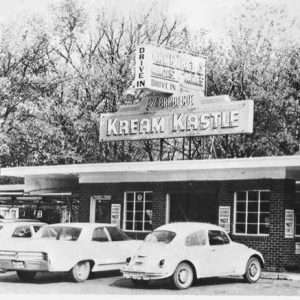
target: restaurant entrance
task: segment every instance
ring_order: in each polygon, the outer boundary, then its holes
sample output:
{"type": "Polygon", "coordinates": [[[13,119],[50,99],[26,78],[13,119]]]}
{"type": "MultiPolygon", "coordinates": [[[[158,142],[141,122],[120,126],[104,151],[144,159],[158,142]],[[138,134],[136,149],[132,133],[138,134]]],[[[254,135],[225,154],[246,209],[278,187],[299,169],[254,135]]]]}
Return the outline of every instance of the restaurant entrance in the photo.
{"type": "Polygon", "coordinates": [[[182,188],[176,191],[170,192],[170,222],[192,221],[199,222],[205,222],[210,223],[217,224],[218,210],[218,186],[212,183],[207,185],[205,189],[202,184],[192,185],[187,185],[183,190],[182,188]]]}

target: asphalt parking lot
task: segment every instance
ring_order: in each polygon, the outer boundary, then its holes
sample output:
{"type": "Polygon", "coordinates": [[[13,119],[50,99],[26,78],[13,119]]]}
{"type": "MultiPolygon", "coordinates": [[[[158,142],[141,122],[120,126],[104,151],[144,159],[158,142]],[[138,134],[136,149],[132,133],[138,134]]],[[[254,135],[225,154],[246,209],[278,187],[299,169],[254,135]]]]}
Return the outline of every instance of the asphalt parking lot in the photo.
{"type": "Polygon", "coordinates": [[[300,295],[300,281],[282,280],[260,279],[258,283],[252,284],[244,283],[242,278],[236,278],[230,277],[205,279],[197,280],[189,290],[174,290],[169,280],[157,281],[153,281],[145,288],[138,288],[133,285],[130,280],[123,278],[119,272],[102,272],[92,276],[90,279],[82,283],[78,283],[72,282],[66,274],[57,273],[49,274],[38,274],[36,278],[33,282],[21,282],[14,272],[0,274],[0,294],[80,294],[95,295],[99,294],[112,295],[204,295],[220,295],[225,296],[229,295],[258,296],[270,295],[275,296],[295,296],[300,295]]]}

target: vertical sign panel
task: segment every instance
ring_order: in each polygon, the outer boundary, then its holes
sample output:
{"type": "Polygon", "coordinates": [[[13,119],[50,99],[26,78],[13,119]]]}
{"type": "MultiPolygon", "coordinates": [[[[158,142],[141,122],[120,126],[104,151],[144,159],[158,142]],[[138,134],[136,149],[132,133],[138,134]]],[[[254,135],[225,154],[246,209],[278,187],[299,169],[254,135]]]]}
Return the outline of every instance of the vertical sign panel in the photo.
{"type": "Polygon", "coordinates": [[[111,207],[111,224],[114,224],[118,226],[119,227],[120,227],[121,215],[121,205],[119,204],[112,204],[111,207]]]}
{"type": "Polygon", "coordinates": [[[230,206],[219,206],[219,223],[218,221],[219,226],[223,228],[225,231],[229,233],[230,231],[230,206]]]}
{"type": "Polygon", "coordinates": [[[136,54],[136,64],[135,85],[137,89],[144,89],[160,93],[178,94],[186,92],[193,92],[199,95],[204,95],[205,81],[205,58],[182,52],[161,47],[157,47],[149,45],[142,45],[138,47],[136,54]]]}
{"type": "Polygon", "coordinates": [[[293,238],[294,236],[294,210],[290,209],[286,209],[285,212],[285,238],[293,238]]]}

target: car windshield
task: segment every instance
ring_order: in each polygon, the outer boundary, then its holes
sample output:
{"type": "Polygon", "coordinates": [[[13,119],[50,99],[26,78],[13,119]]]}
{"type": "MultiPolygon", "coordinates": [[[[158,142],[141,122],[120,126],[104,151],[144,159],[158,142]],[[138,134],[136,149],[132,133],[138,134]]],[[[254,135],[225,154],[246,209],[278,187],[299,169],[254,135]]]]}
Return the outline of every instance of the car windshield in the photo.
{"type": "Polygon", "coordinates": [[[64,240],[67,241],[76,241],[79,237],[82,230],[83,229],[75,227],[59,226],[47,226],[42,228],[36,233],[35,238],[46,239],[64,240]]]}
{"type": "Polygon", "coordinates": [[[169,231],[162,230],[158,230],[151,233],[145,238],[145,242],[163,243],[168,244],[173,240],[176,235],[176,233],[169,231]]]}

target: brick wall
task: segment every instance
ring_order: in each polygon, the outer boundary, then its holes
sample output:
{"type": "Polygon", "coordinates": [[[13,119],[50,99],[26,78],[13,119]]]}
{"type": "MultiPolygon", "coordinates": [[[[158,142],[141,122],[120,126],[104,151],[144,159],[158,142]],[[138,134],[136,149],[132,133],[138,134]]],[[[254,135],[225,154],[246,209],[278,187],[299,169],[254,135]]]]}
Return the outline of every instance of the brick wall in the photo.
{"type": "MultiPolygon", "coordinates": [[[[218,204],[222,206],[231,206],[231,232],[233,232],[234,192],[240,190],[263,189],[268,189],[271,191],[270,208],[270,232],[268,236],[243,236],[231,235],[234,241],[241,242],[262,252],[265,258],[267,270],[276,271],[281,271],[285,269],[300,266],[300,255],[295,255],[295,241],[300,242],[300,238],[290,239],[284,238],[284,225],[285,209],[294,209],[295,189],[295,183],[291,180],[253,180],[249,181],[226,181],[218,183],[218,204]]],[[[91,195],[112,195],[111,203],[117,203],[121,204],[121,226],[123,229],[124,197],[124,192],[129,191],[153,191],[153,229],[165,223],[166,197],[166,193],[179,188],[185,188],[187,183],[135,183],[121,183],[117,184],[80,184],[80,204],[79,221],[85,222],[89,222],[90,198],[91,195]]],[[[129,232],[128,235],[132,238],[143,239],[147,233],[141,233],[129,232]]],[[[199,188],[203,188],[203,183],[198,183],[199,188]]],[[[192,183],[196,186],[196,182],[192,183]]]]}
{"type": "Polygon", "coordinates": [[[295,267],[296,265],[300,266],[300,255],[295,255],[295,238],[287,239],[284,237],[285,229],[285,209],[294,209],[295,191],[295,182],[291,180],[252,180],[250,181],[244,181],[224,182],[220,183],[220,186],[218,198],[219,205],[230,206],[231,208],[231,232],[233,232],[234,196],[234,191],[257,189],[267,189],[271,191],[270,208],[270,231],[268,236],[243,236],[231,234],[231,236],[234,241],[241,242],[261,252],[264,256],[266,264],[266,269],[272,271],[282,271],[285,269],[295,267]]]}
{"type": "MultiPolygon", "coordinates": [[[[91,184],[80,184],[80,194],[79,217],[79,222],[89,222],[90,199],[91,195],[111,195],[111,199],[110,202],[116,204],[121,204],[121,228],[123,228],[124,199],[124,193],[127,191],[153,191],[153,220],[152,218],[153,225],[153,229],[165,223],[165,213],[166,197],[163,191],[163,183],[123,183],[115,184],[107,183],[103,184],[103,183],[96,184],[95,182],[91,184]]],[[[126,232],[132,238],[143,239],[148,233],[134,232],[126,232]]]]}

